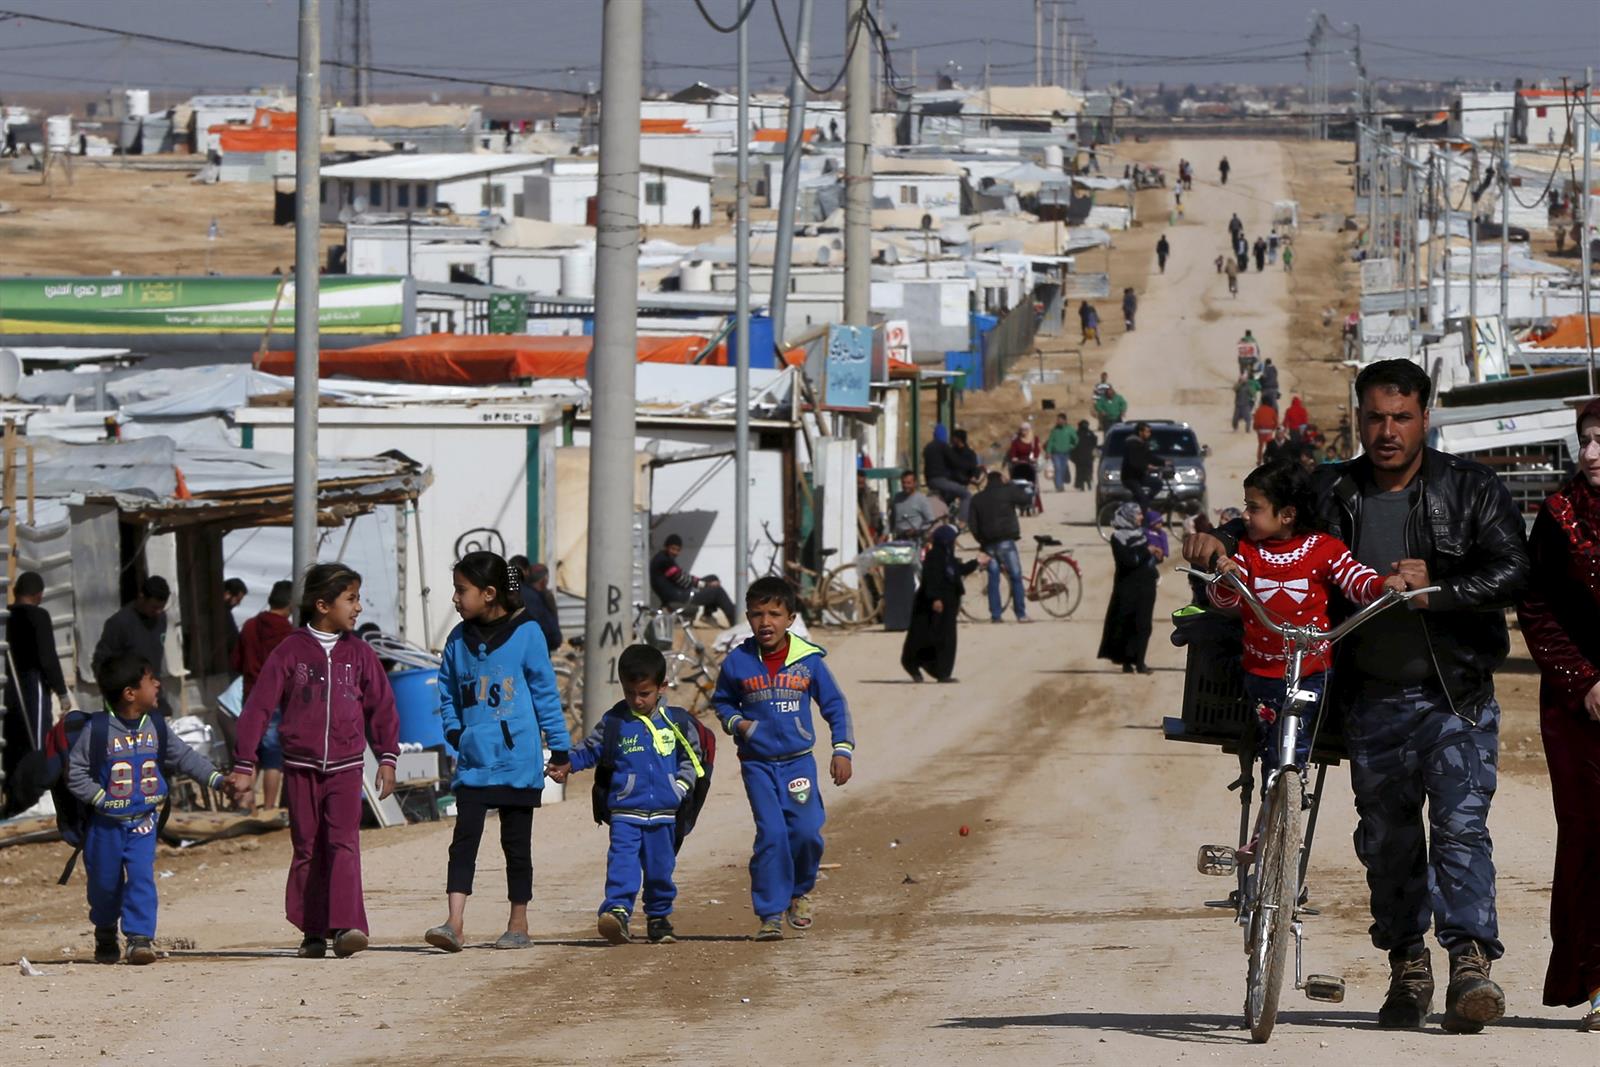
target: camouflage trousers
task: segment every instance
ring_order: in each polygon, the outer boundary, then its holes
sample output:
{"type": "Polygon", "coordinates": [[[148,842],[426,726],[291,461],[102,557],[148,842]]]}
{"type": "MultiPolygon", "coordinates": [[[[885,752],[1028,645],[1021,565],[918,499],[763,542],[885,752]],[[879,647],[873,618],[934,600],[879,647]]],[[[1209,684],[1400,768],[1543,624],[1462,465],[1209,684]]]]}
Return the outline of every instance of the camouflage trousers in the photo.
{"type": "Polygon", "coordinates": [[[1451,711],[1445,696],[1427,688],[1411,688],[1378,697],[1366,697],[1346,713],[1346,738],[1359,823],[1354,835],[1355,850],[1367,873],[1374,945],[1383,951],[1422,945],[1432,919],[1439,942],[1449,952],[1476,940],[1492,960],[1502,956],[1495,904],[1495,875],[1487,819],[1497,780],[1499,707],[1493,698],[1471,712],[1475,725],[1451,711]],[[1423,820],[1424,800],[1427,806],[1427,827],[1423,820]]]}

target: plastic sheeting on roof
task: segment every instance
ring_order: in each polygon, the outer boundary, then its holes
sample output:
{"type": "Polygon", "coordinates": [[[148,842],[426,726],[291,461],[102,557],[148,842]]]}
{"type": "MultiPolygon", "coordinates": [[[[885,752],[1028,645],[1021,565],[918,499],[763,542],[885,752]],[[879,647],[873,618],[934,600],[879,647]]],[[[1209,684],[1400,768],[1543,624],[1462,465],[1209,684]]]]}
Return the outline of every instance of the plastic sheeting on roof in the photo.
{"type": "MultiPolygon", "coordinates": [[[[543,378],[584,378],[594,338],[587,336],[555,337],[512,335],[475,335],[433,334],[321,353],[321,375],[445,385],[482,385],[543,378]]],[[[707,337],[639,337],[638,361],[683,364],[691,362],[707,345],[707,337]]],[[[258,369],[271,373],[293,372],[294,351],[274,351],[259,360],[258,369]]],[[[720,344],[707,359],[718,364],[725,361],[727,348],[720,344]]]]}
{"type": "MultiPolygon", "coordinates": [[[[1586,336],[1583,315],[1561,316],[1555,320],[1553,330],[1542,338],[1523,342],[1527,347],[1555,349],[1585,348],[1589,342],[1586,336]]],[[[1600,348],[1600,315],[1590,315],[1589,335],[1600,348]]]]}

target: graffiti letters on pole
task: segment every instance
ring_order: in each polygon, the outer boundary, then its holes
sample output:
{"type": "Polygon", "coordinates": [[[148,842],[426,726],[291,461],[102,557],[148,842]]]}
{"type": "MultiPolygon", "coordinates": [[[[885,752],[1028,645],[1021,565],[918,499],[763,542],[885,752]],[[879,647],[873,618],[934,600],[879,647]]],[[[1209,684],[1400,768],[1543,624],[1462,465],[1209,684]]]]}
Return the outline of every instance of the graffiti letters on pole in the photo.
{"type": "Polygon", "coordinates": [[[506,558],[506,548],[503,536],[498,530],[491,528],[475,528],[460,535],[455,543],[455,559],[459,560],[469,553],[477,551],[488,551],[506,558]]]}

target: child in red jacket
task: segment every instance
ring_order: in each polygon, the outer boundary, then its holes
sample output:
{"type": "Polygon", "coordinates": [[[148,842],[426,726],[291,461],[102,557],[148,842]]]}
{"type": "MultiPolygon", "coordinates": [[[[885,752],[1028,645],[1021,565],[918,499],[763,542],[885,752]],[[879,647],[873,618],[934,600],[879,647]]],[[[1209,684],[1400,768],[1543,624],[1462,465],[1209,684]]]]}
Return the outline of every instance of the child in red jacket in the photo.
{"type": "MultiPolygon", "coordinates": [[[[1270,613],[1283,621],[1329,629],[1329,598],[1335,591],[1359,607],[1377,600],[1386,590],[1406,588],[1398,574],[1385,578],[1355,559],[1343,542],[1319,529],[1308,473],[1296,463],[1280,463],[1256,468],[1244,481],[1246,533],[1232,556],[1216,562],[1218,573],[1237,573],[1270,613]]],[[[1246,693],[1255,703],[1264,728],[1258,731],[1258,751],[1265,773],[1277,767],[1278,751],[1275,723],[1286,692],[1285,678],[1288,662],[1284,639],[1266,628],[1249,609],[1241,611],[1244,627],[1243,667],[1246,693]]],[[[1331,648],[1322,642],[1303,656],[1300,688],[1317,694],[1319,704],[1326,687],[1331,648]]],[[[1242,598],[1230,585],[1213,584],[1209,588],[1210,602],[1221,608],[1239,608],[1242,598]]],[[[1315,713],[1305,721],[1296,753],[1301,766],[1308,757],[1316,725],[1315,713]]]]}
{"type": "Polygon", "coordinates": [[[237,800],[251,797],[259,746],[274,711],[281,711],[280,737],[283,751],[285,804],[289,811],[293,857],[286,890],[286,918],[304,933],[300,957],[323,958],[331,939],[335,956],[348,956],[368,947],[368,931],[360,871],[359,832],[363,806],[362,773],[368,740],[380,759],[375,785],[381,800],[393,792],[398,749],[398,718],[388,677],[372,648],[352,631],[361,612],[359,574],[341,564],[317,564],[307,570],[301,605],[301,627],[287,636],[269,656],[248,698],[238,724],[235,763],[229,782],[237,800]]]}

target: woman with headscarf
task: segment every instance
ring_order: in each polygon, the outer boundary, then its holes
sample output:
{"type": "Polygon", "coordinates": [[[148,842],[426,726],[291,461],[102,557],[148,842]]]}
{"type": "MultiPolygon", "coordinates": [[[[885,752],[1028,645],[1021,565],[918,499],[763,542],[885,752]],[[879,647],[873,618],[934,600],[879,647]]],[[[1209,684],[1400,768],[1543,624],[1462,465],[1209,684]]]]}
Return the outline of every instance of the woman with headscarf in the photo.
{"type": "Polygon", "coordinates": [[[922,565],[921,582],[914,598],[911,621],[902,647],[901,664],[915,682],[922,682],[924,670],[941,683],[956,681],[952,675],[956,654],[959,605],[963,590],[963,578],[980,566],[977,560],[960,561],[955,554],[956,528],[943,524],[934,530],[930,546],[922,565]]]}
{"type": "Polygon", "coordinates": [[[1578,472],[1543,504],[1529,534],[1532,572],[1528,593],[1517,609],[1523,635],[1542,676],[1540,692],[1541,725],[1558,831],[1550,919],[1552,949],[1542,995],[1546,1006],[1587,1006],[1581,1029],[1600,1033],[1600,912],[1593,897],[1600,884],[1600,629],[1595,620],[1600,617],[1600,400],[1592,400],[1578,413],[1578,472]]]}
{"type": "Polygon", "coordinates": [[[1072,452],[1072,460],[1076,471],[1075,488],[1079,490],[1093,489],[1095,472],[1094,467],[1099,441],[1088,419],[1079,419],[1077,431],[1077,443],[1072,452]]]}
{"type": "Polygon", "coordinates": [[[1119,508],[1113,517],[1111,546],[1115,570],[1112,594],[1108,605],[1098,657],[1122,665],[1123,673],[1151,674],[1145,658],[1152,630],[1159,562],[1165,555],[1159,545],[1166,543],[1164,534],[1152,545],[1145,523],[1145,517],[1139,503],[1130,501],[1119,508]]]}
{"type": "Polygon", "coordinates": [[[1026,482],[1033,490],[1032,512],[1042,510],[1042,499],[1038,491],[1037,472],[1037,463],[1042,451],[1041,443],[1034,433],[1031,422],[1023,421],[1009,446],[1006,454],[1012,482],[1026,482]]]}

